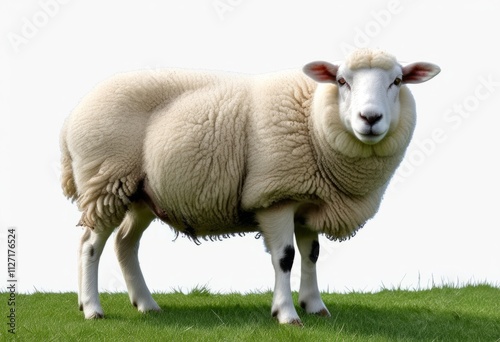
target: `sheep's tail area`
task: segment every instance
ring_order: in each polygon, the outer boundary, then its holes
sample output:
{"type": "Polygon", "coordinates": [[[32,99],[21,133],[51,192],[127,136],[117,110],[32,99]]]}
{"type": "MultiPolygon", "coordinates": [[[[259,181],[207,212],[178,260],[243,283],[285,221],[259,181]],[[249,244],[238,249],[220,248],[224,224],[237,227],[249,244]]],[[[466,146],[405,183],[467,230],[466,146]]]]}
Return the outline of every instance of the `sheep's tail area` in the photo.
{"type": "Polygon", "coordinates": [[[77,198],[77,191],[74,176],[72,165],[72,159],[68,147],[66,139],[67,125],[65,121],[61,134],[60,138],[61,158],[61,184],[63,193],[66,197],[72,201],[75,201],[77,198]]]}

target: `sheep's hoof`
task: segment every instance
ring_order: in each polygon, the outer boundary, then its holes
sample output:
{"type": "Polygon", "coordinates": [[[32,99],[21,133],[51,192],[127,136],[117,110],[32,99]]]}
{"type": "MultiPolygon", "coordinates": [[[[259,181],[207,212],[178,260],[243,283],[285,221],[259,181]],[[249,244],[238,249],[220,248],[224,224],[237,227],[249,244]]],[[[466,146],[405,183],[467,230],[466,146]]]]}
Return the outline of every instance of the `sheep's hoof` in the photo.
{"type": "Polygon", "coordinates": [[[331,317],[331,315],[327,309],[325,308],[323,309],[318,312],[314,313],[316,315],[322,317],[331,317]]]}
{"type": "Polygon", "coordinates": [[[155,308],[144,310],[137,310],[140,312],[144,314],[155,313],[163,312],[162,311],[162,309],[158,307],[159,308],[155,308]]]}
{"type": "Polygon", "coordinates": [[[300,306],[309,314],[318,315],[316,316],[325,317],[331,317],[331,315],[328,310],[324,305],[322,301],[317,302],[315,306],[311,303],[309,306],[305,301],[300,301],[300,306]]]}
{"type": "Polygon", "coordinates": [[[294,326],[302,327],[304,326],[300,319],[295,319],[290,322],[286,324],[288,324],[294,326]]]}
{"type": "Polygon", "coordinates": [[[139,312],[143,313],[154,312],[159,312],[163,311],[161,309],[156,302],[152,300],[152,301],[138,305],[136,301],[132,302],[133,306],[137,308],[139,312]]]}
{"type": "Polygon", "coordinates": [[[277,310],[272,312],[272,316],[276,318],[280,324],[284,324],[288,325],[295,326],[303,327],[303,323],[301,322],[300,318],[292,318],[286,319],[280,318],[279,311],[277,310]]]}
{"type": "Polygon", "coordinates": [[[84,313],[84,315],[85,319],[90,320],[102,319],[104,318],[104,314],[101,308],[87,308],[86,310],[84,305],[80,305],[81,309],[84,313]]]}
{"type": "Polygon", "coordinates": [[[104,314],[103,313],[95,312],[87,316],[87,315],[84,317],[88,320],[95,320],[102,319],[104,318],[104,314]]]}

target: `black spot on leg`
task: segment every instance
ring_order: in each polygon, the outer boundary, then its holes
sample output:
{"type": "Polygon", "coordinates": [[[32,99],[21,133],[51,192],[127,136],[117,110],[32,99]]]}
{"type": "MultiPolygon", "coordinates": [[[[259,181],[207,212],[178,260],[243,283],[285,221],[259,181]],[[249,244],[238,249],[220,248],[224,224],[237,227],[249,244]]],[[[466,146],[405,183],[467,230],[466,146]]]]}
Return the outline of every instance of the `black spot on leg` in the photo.
{"type": "Polygon", "coordinates": [[[132,304],[136,309],[138,306],[137,304],[134,300],[132,304]]]}
{"type": "Polygon", "coordinates": [[[306,302],[305,301],[301,301],[300,304],[301,308],[305,310],[306,310],[306,302]]]}
{"type": "Polygon", "coordinates": [[[290,245],[289,245],[284,248],[284,255],[280,260],[280,266],[284,273],[291,271],[294,259],[295,253],[294,247],[290,245]]]}
{"type": "Polygon", "coordinates": [[[91,258],[92,257],[94,256],[94,248],[92,245],[89,250],[89,254],[91,258]]]}
{"type": "Polygon", "coordinates": [[[277,316],[279,312],[280,311],[276,310],[272,312],[272,317],[277,317],[277,316]]]}
{"type": "Polygon", "coordinates": [[[316,263],[318,259],[320,249],[319,242],[315,240],[312,242],[311,251],[309,257],[310,260],[314,263],[316,263]]]}

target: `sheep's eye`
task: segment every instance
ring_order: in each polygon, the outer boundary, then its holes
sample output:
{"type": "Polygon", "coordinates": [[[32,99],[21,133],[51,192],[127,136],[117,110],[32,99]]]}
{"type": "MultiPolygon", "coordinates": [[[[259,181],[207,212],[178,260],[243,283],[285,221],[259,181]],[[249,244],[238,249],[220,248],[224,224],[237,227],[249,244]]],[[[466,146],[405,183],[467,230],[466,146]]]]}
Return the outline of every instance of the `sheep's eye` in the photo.
{"type": "Polygon", "coordinates": [[[340,86],[342,86],[346,84],[346,80],[343,78],[339,78],[338,81],[337,81],[340,86]]]}
{"type": "Polygon", "coordinates": [[[395,79],[393,83],[394,85],[398,86],[400,85],[402,81],[401,78],[399,78],[399,77],[395,79]]]}

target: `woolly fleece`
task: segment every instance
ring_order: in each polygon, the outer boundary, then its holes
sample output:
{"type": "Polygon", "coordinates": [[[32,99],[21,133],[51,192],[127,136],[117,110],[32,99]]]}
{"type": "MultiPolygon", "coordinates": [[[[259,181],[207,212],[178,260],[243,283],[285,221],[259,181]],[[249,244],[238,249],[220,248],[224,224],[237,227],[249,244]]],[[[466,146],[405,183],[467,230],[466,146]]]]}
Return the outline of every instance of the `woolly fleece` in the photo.
{"type": "MultiPolygon", "coordinates": [[[[76,201],[83,214],[80,224],[96,229],[115,228],[122,220],[128,206],[145,185],[153,202],[164,214],[163,219],[175,229],[192,237],[218,235],[259,230],[252,216],[259,209],[291,201],[300,202],[295,220],[333,239],[343,240],[355,234],[356,230],[376,213],[389,180],[402,159],[415,125],[415,104],[409,89],[403,85],[400,90],[401,111],[398,126],[376,145],[363,144],[344,129],[338,114],[337,85],[316,83],[300,71],[291,71],[255,76],[224,74],[170,69],[158,71],[145,71],[120,74],[100,84],[83,100],[66,121],[61,134],[62,164],[62,184],[65,195],[76,201]]],[[[346,64],[354,67],[390,67],[397,61],[387,53],[365,51],[348,57],[346,64]]]]}

